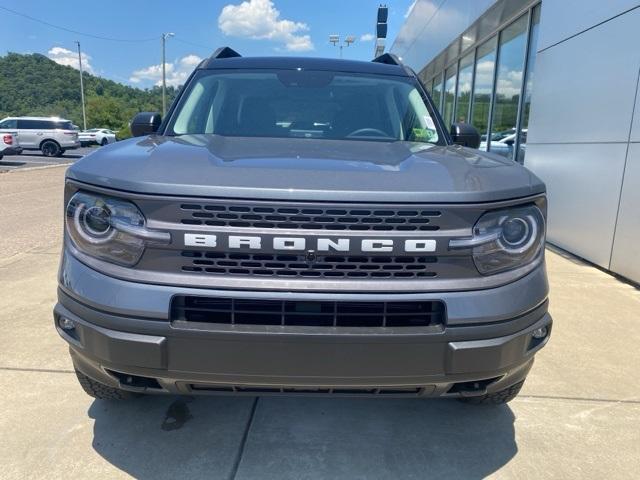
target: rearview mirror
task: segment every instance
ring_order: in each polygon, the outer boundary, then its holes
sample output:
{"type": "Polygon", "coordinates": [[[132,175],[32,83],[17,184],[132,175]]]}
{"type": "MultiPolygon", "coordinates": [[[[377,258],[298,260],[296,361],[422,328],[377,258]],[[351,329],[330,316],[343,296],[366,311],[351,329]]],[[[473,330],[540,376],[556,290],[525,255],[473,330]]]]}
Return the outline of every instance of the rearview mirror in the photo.
{"type": "Polygon", "coordinates": [[[460,145],[476,149],[480,146],[481,138],[479,133],[476,128],[471,125],[464,123],[456,123],[451,126],[451,136],[454,143],[460,145]]]}
{"type": "Polygon", "coordinates": [[[161,123],[162,118],[160,113],[156,112],[139,112],[133,119],[130,125],[131,132],[134,137],[149,135],[157,131],[161,123]]]}

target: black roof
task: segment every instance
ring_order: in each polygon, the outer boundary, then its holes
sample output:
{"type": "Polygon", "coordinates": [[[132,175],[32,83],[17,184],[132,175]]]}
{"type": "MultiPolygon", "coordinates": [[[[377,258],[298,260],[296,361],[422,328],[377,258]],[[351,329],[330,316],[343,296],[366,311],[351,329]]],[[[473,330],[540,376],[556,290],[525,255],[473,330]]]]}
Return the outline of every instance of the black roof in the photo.
{"type": "Polygon", "coordinates": [[[306,70],[337,71],[355,73],[365,73],[404,76],[411,76],[403,65],[392,65],[383,63],[336,59],[304,57],[231,57],[229,58],[212,58],[206,59],[199,65],[198,69],[293,69],[300,68],[306,70]]]}

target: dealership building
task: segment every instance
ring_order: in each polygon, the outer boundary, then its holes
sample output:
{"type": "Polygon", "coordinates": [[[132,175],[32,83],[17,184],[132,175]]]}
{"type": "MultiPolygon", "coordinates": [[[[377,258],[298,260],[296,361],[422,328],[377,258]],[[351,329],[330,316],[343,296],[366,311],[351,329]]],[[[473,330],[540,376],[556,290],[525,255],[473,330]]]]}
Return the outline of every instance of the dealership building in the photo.
{"type": "Polygon", "coordinates": [[[418,73],[448,123],[463,121],[473,124],[482,134],[481,148],[523,163],[546,182],[549,196],[548,241],[634,282],[640,282],[640,100],[638,94],[640,55],[638,36],[640,29],[640,1],[619,0],[416,0],[390,50],[418,73]]]}

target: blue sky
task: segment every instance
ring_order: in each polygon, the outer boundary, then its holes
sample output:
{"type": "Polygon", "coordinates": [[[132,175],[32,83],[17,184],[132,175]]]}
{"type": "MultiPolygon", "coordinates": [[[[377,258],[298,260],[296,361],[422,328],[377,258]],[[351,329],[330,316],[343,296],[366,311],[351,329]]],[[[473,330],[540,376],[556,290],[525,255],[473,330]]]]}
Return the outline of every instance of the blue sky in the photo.
{"type": "MultiPolygon", "coordinates": [[[[168,84],[180,84],[201,58],[207,57],[217,46],[230,45],[244,55],[290,55],[338,57],[338,50],[327,41],[330,34],[355,35],[356,43],[344,50],[344,58],[367,60],[372,57],[374,46],[373,34],[377,7],[381,1],[373,0],[200,0],[182,2],[159,0],[150,1],[112,0],[105,2],[33,0],[10,1],[0,0],[0,6],[58,26],[97,36],[148,41],[124,42],[103,40],[61,30],[0,9],[0,56],[8,52],[45,54],[59,63],[78,67],[75,40],[80,40],[84,56],[83,65],[94,74],[139,87],[150,87],[159,81],[161,68],[160,36],[162,32],[172,32],[176,35],[167,42],[168,84]]],[[[389,48],[413,0],[393,0],[386,3],[389,7],[389,30],[387,42],[389,48]]]]}

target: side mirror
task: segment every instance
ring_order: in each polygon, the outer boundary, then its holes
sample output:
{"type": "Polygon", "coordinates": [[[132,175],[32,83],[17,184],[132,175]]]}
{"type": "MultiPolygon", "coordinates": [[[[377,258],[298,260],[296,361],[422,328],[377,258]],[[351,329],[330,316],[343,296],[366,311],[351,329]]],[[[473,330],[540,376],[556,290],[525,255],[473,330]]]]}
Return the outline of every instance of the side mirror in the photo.
{"type": "Polygon", "coordinates": [[[454,143],[460,145],[476,149],[480,146],[481,138],[479,133],[476,128],[471,125],[464,123],[456,123],[451,126],[451,136],[454,143]]]}
{"type": "Polygon", "coordinates": [[[156,132],[160,126],[162,118],[160,113],[156,112],[141,112],[134,117],[130,125],[131,132],[134,137],[145,136],[156,132]]]}
{"type": "Polygon", "coordinates": [[[515,140],[513,139],[507,139],[509,140],[505,140],[504,143],[509,146],[513,146],[515,144],[515,140]]]}

